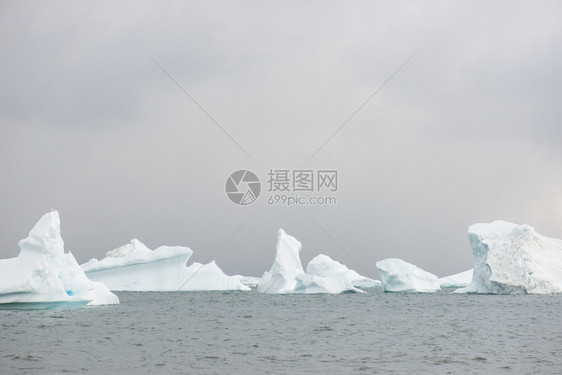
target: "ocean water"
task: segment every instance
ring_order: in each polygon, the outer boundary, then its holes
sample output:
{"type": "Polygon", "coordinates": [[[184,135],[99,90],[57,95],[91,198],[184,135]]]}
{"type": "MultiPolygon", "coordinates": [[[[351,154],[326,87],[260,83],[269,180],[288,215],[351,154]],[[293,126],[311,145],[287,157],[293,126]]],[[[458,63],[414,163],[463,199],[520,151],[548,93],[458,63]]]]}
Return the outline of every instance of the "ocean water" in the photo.
{"type": "Polygon", "coordinates": [[[120,305],[69,310],[28,311],[0,310],[0,374],[338,374],[414,373],[441,374],[562,374],[562,296],[509,295],[505,296],[436,294],[384,294],[377,288],[365,294],[320,295],[264,295],[253,292],[119,292],[120,305]]]}

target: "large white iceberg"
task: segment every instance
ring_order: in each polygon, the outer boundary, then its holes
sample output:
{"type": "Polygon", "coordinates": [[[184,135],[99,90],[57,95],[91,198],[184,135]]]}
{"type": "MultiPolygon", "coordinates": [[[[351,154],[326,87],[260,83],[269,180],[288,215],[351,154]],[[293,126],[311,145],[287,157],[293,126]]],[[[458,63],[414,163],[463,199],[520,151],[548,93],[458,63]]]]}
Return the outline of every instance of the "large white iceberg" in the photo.
{"type": "Polygon", "coordinates": [[[250,290],[247,286],[241,284],[238,278],[225,275],[214,261],[205,265],[194,263],[188,268],[186,264],[193,252],[190,248],[179,246],[162,246],[152,251],[135,238],[130,243],[108,252],[103,260],[92,259],[81,266],[90,279],[103,282],[112,290],[119,291],[155,291],[204,290],[250,290]]]}
{"type": "Polygon", "coordinates": [[[473,273],[473,269],[471,269],[466,271],[452,275],[441,278],[439,278],[439,283],[442,288],[457,288],[464,287],[471,283],[473,273]]]}
{"type": "Polygon", "coordinates": [[[301,263],[299,254],[302,248],[301,244],[298,240],[279,229],[278,235],[276,256],[273,264],[270,270],[264,273],[257,286],[257,292],[272,294],[297,293],[330,293],[334,294],[349,291],[362,292],[353,286],[350,280],[343,276],[335,277],[322,277],[305,274],[304,270],[301,263]]]}
{"type": "Polygon", "coordinates": [[[472,249],[474,262],[474,271],[472,281],[466,288],[460,289],[456,292],[506,294],[519,294],[524,293],[539,294],[562,293],[562,240],[548,238],[535,232],[534,228],[528,225],[519,225],[503,221],[495,221],[491,223],[474,224],[470,226],[468,232],[470,245],[472,249]]]}
{"type": "Polygon", "coordinates": [[[267,293],[287,293],[291,292],[295,289],[297,282],[297,276],[304,273],[299,254],[302,248],[301,243],[295,238],[285,233],[283,229],[279,229],[277,243],[275,260],[270,270],[264,273],[258,284],[257,288],[258,292],[267,293]]]}
{"type": "Polygon", "coordinates": [[[187,261],[193,253],[190,248],[177,246],[173,247],[167,246],[162,246],[152,251],[135,238],[130,243],[108,252],[103,260],[92,259],[81,266],[90,279],[103,282],[112,290],[121,291],[151,291],[160,290],[169,291],[179,289],[181,283],[187,280],[185,269],[187,261]]]}
{"type": "Polygon", "coordinates": [[[29,233],[28,237],[19,242],[20,252],[18,256],[14,258],[0,260],[0,303],[1,307],[38,308],[71,307],[86,305],[118,304],[119,300],[104,284],[92,281],[88,279],[70,252],[64,253],[64,243],[60,233],[60,220],[58,212],[53,210],[42,217],[29,233]]]}
{"type": "Polygon", "coordinates": [[[351,282],[353,286],[360,288],[370,288],[378,286],[381,286],[381,282],[361,275],[355,271],[350,269],[346,266],[324,254],[319,254],[309,262],[306,268],[306,274],[322,277],[345,277],[351,282]]]}
{"type": "Polygon", "coordinates": [[[377,262],[376,265],[379,271],[383,288],[387,292],[437,292],[440,288],[438,277],[411,264],[400,259],[390,258],[377,262]]]}

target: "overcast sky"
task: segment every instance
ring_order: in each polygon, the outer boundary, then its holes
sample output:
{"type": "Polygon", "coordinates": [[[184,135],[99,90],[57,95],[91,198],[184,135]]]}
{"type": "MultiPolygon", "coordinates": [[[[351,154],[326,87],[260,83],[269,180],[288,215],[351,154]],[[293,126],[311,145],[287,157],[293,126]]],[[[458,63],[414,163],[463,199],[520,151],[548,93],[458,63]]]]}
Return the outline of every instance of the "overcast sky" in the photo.
{"type": "Polygon", "coordinates": [[[260,276],[273,262],[277,232],[280,227],[303,242],[302,264],[321,252],[363,273],[378,277],[374,262],[389,257],[402,258],[440,276],[472,268],[472,257],[466,234],[469,224],[500,219],[533,225],[543,235],[562,239],[562,4],[555,1],[460,1],[426,2],[320,1],[122,2],[0,2],[0,259],[18,255],[18,244],[42,215],[54,207],[60,212],[64,245],[81,263],[137,238],[151,248],[163,245],[185,245],[194,250],[193,261],[206,262],[213,255],[224,272],[260,276]],[[333,169],[338,171],[337,205],[306,207],[269,206],[266,180],[269,169],[333,169]],[[262,193],[254,204],[239,207],[228,200],[224,189],[228,175],[238,169],[250,169],[262,180],[262,193]],[[392,76],[390,80],[309,160],[310,156],[392,76]],[[204,108],[200,109],[152,59],[204,108]],[[234,143],[204,111],[230,134],[234,143]]]}

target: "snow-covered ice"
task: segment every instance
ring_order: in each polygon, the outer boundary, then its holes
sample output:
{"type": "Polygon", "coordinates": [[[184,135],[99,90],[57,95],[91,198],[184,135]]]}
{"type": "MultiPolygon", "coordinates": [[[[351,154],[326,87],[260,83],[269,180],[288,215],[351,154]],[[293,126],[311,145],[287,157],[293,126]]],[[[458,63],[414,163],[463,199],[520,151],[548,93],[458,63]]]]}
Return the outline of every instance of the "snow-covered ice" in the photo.
{"type": "Polygon", "coordinates": [[[258,284],[260,279],[259,277],[248,276],[238,275],[233,275],[232,277],[238,278],[238,279],[242,284],[247,286],[251,288],[255,288],[258,284]]]}
{"type": "Polygon", "coordinates": [[[280,228],[278,232],[277,249],[275,259],[273,264],[270,270],[264,273],[259,282],[257,288],[258,292],[265,293],[287,293],[292,292],[295,288],[297,283],[296,279],[297,275],[304,273],[301,263],[299,254],[302,248],[301,243],[295,238],[287,234],[280,228]]]}
{"type": "Polygon", "coordinates": [[[190,290],[250,290],[245,285],[241,284],[237,278],[225,275],[214,261],[205,265],[194,263],[187,268],[187,262],[194,252],[190,248],[179,246],[162,246],[152,251],[138,240],[133,238],[130,243],[108,252],[103,260],[92,259],[81,266],[90,279],[103,282],[112,290],[119,291],[167,291],[190,290]]]}
{"type": "Polygon", "coordinates": [[[351,282],[353,286],[360,288],[369,288],[379,286],[381,286],[381,282],[361,275],[355,271],[350,269],[346,266],[324,254],[319,254],[309,262],[306,268],[306,274],[322,277],[345,277],[351,282]]]}
{"type": "Polygon", "coordinates": [[[383,288],[387,292],[434,292],[440,290],[438,277],[411,264],[400,259],[390,258],[377,262],[376,265],[379,271],[383,288]]]}
{"type": "Polygon", "coordinates": [[[152,251],[135,238],[130,243],[108,252],[103,260],[92,259],[81,266],[90,279],[103,282],[112,290],[119,291],[155,291],[159,290],[166,291],[177,290],[182,282],[186,281],[186,263],[193,253],[190,248],[177,246],[173,247],[167,246],[162,246],[152,251]]]}
{"type": "Polygon", "coordinates": [[[439,283],[442,288],[458,288],[467,286],[471,282],[473,273],[473,269],[471,269],[466,271],[452,275],[441,278],[439,278],[439,283]]]}
{"type": "Polygon", "coordinates": [[[16,306],[22,308],[49,308],[61,306],[69,306],[118,304],[120,300],[103,284],[89,280],[70,252],[65,253],[63,240],[60,233],[60,218],[58,212],[53,210],[42,217],[29,233],[28,237],[19,242],[20,252],[18,256],[14,258],[0,260],[0,304],[10,304],[3,307],[16,306]]]}
{"type": "Polygon", "coordinates": [[[350,280],[343,276],[335,277],[322,277],[305,274],[300,258],[300,253],[302,246],[298,240],[279,229],[278,235],[276,256],[273,264],[270,270],[264,273],[257,286],[257,291],[263,293],[275,294],[294,293],[330,293],[334,294],[349,291],[362,292],[353,286],[350,280]]]}
{"type": "Polygon", "coordinates": [[[352,292],[357,292],[364,293],[363,291],[354,287],[350,280],[345,277],[321,277],[305,274],[299,274],[296,278],[296,285],[294,289],[291,293],[314,294],[337,294],[349,291],[352,292]]]}
{"type": "Polygon", "coordinates": [[[519,294],[523,293],[539,294],[562,293],[562,240],[548,238],[539,234],[530,225],[519,225],[503,221],[495,221],[491,223],[483,223],[471,225],[468,230],[469,240],[473,252],[474,270],[472,282],[466,287],[455,292],[464,293],[519,294]]]}
{"type": "Polygon", "coordinates": [[[187,271],[188,279],[182,285],[181,290],[196,291],[202,291],[206,290],[210,291],[227,290],[240,290],[247,291],[251,289],[247,286],[242,284],[239,278],[235,276],[228,276],[216,265],[215,260],[207,264],[194,263],[187,267],[187,271]]]}

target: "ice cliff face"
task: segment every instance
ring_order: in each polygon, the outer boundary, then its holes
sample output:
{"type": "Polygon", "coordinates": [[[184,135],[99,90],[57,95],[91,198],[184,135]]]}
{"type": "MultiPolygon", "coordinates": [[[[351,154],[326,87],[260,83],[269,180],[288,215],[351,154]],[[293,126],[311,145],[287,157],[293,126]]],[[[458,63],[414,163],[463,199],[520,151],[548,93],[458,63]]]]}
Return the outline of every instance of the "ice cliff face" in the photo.
{"type": "Polygon", "coordinates": [[[186,264],[193,252],[190,248],[179,246],[162,246],[152,251],[135,238],[130,243],[108,252],[103,260],[92,259],[81,266],[89,278],[105,283],[111,290],[120,291],[155,291],[202,290],[250,290],[247,286],[241,284],[238,278],[225,275],[214,261],[205,265],[194,263],[187,268],[186,264]]]}
{"type": "Polygon", "coordinates": [[[468,232],[470,245],[473,251],[474,271],[472,282],[465,288],[456,292],[506,294],[517,294],[526,293],[539,294],[562,293],[562,241],[545,237],[535,232],[534,228],[528,225],[519,225],[503,221],[495,221],[491,223],[470,225],[468,232]]]}
{"type": "Polygon", "coordinates": [[[86,276],[71,253],[64,253],[64,243],[60,233],[60,219],[57,211],[52,211],[43,216],[31,230],[28,237],[20,242],[20,254],[15,258],[0,260],[0,304],[20,304],[36,308],[47,308],[67,305],[68,306],[115,304],[119,303],[118,299],[104,284],[91,281],[86,276]]]}
{"type": "Polygon", "coordinates": [[[278,233],[277,248],[276,256],[273,264],[270,270],[264,273],[257,286],[257,292],[272,294],[297,293],[311,294],[314,293],[330,293],[334,294],[349,291],[361,292],[353,286],[350,280],[343,276],[331,277],[322,277],[314,275],[305,274],[300,259],[300,253],[302,246],[300,242],[280,229],[278,233]]]}
{"type": "Polygon", "coordinates": [[[328,256],[323,254],[320,254],[312,259],[308,264],[306,268],[306,274],[321,277],[344,277],[350,281],[353,286],[360,288],[369,288],[379,286],[381,286],[381,282],[361,275],[355,271],[350,269],[346,266],[334,260],[328,256]]]}
{"type": "Polygon", "coordinates": [[[414,265],[400,259],[390,258],[375,263],[378,269],[381,277],[382,286],[386,292],[434,292],[440,290],[440,286],[437,276],[423,270],[414,265]]]}

